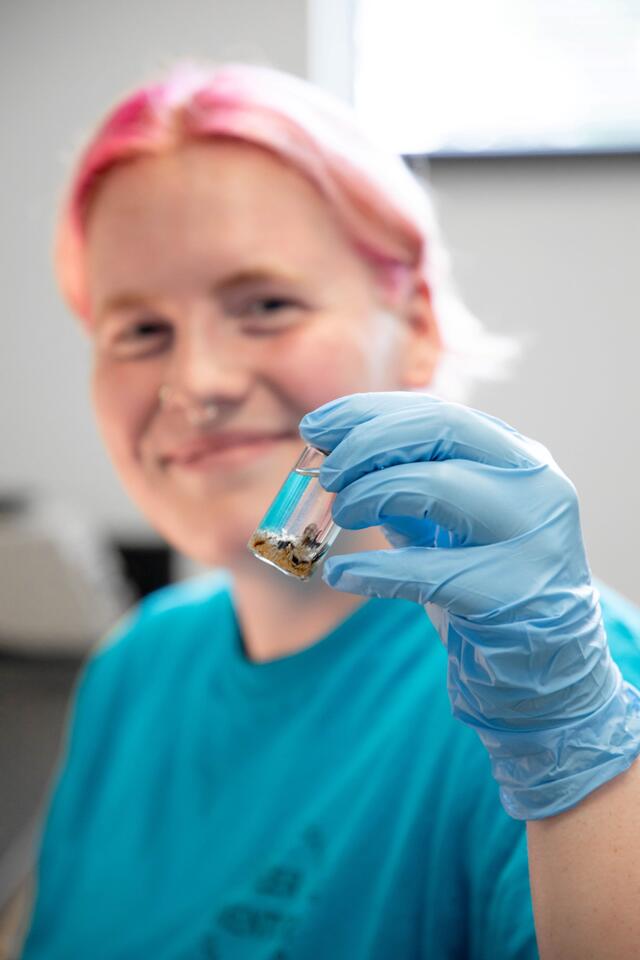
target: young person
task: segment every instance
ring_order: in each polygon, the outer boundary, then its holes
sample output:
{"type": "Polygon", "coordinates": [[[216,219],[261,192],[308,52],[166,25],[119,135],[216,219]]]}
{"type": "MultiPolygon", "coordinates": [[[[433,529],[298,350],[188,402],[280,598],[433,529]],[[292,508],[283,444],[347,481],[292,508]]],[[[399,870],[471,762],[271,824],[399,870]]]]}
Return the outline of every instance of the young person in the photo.
{"type": "Polygon", "coordinates": [[[211,68],[181,65],[164,79],[125,98],[100,125],[79,160],[61,216],[56,261],[62,292],[94,344],[93,401],[105,444],[130,495],[158,531],[178,549],[213,569],[212,574],[160,591],[138,605],[91,657],[78,690],[69,742],[44,831],[34,912],[23,958],[265,958],[466,958],[500,960],[537,957],[531,899],[542,958],[632,957],[639,934],[637,832],[640,695],[626,680],[637,681],[638,612],[604,587],[598,599],[583,549],[575,490],[545,449],[496,419],[462,405],[460,390],[507,351],[469,315],[455,295],[427,197],[401,163],[367,142],[345,109],[302,81],[268,70],[236,65],[211,68]],[[305,441],[330,451],[320,481],[335,494],[334,515],[344,529],[321,576],[302,584],[257,561],[246,548],[249,537],[305,441]]]}

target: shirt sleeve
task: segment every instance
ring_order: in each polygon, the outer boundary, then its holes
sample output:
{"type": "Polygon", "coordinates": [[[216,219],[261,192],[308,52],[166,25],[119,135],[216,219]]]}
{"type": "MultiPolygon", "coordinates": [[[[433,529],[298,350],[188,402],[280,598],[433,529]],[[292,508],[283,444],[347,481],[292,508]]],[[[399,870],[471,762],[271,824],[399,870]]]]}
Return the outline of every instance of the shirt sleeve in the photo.
{"type": "MultiPolygon", "coordinates": [[[[198,645],[205,629],[210,629],[221,601],[227,611],[226,580],[216,574],[166,587],[142,599],[107,635],[86,664],[77,683],[68,716],[64,746],[50,793],[49,805],[41,837],[36,878],[36,895],[22,960],[67,960],[78,952],[73,945],[86,942],[88,917],[86,907],[87,881],[100,867],[101,845],[109,842],[110,817],[104,818],[115,791],[127,791],[130,768],[129,746],[136,739],[141,779],[146,761],[147,734],[153,727],[158,701],[170,702],[167,693],[175,683],[176,672],[193,663],[193,645],[198,645]]],[[[94,905],[98,914],[102,905],[99,899],[94,905]]]]}
{"type": "Polygon", "coordinates": [[[457,788],[465,793],[466,815],[461,823],[463,854],[461,868],[465,872],[467,933],[465,957],[469,960],[538,960],[530,887],[525,823],[508,817],[500,802],[498,788],[491,775],[489,758],[478,739],[473,750],[469,743],[466,755],[461,756],[457,788]]]}
{"type": "Polygon", "coordinates": [[[471,956],[480,960],[535,960],[539,957],[536,940],[529,880],[526,834],[526,827],[522,822],[510,820],[500,807],[478,823],[479,832],[471,864],[471,879],[473,887],[470,934],[471,956]]]}
{"type": "Polygon", "coordinates": [[[40,839],[36,876],[35,895],[27,934],[21,956],[22,960],[57,959],[56,945],[59,931],[64,924],[77,869],[78,839],[84,821],[90,814],[92,797],[102,776],[105,742],[109,737],[109,723],[118,713],[118,698],[121,694],[122,658],[116,641],[126,633],[130,624],[130,617],[126,617],[110,633],[84,667],[77,682],[67,718],[64,744],[52,784],[40,839]]]}

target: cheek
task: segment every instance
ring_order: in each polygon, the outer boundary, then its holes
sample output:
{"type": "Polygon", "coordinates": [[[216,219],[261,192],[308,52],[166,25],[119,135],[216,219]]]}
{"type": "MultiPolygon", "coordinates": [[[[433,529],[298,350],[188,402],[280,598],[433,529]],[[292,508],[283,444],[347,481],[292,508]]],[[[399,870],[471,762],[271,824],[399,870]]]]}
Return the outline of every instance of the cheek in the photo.
{"type": "Polygon", "coordinates": [[[401,345],[398,321],[393,315],[380,313],[362,320],[341,317],[335,323],[325,322],[318,325],[314,332],[291,343],[281,353],[279,382],[287,392],[289,402],[303,413],[307,412],[337,397],[353,393],[400,388],[399,362],[401,345]]]}
{"type": "Polygon", "coordinates": [[[112,457],[117,465],[123,469],[134,460],[139,441],[143,437],[150,414],[154,407],[154,398],[157,393],[152,385],[137,370],[134,377],[128,376],[125,369],[98,363],[94,368],[92,380],[92,398],[100,432],[112,457]]]}

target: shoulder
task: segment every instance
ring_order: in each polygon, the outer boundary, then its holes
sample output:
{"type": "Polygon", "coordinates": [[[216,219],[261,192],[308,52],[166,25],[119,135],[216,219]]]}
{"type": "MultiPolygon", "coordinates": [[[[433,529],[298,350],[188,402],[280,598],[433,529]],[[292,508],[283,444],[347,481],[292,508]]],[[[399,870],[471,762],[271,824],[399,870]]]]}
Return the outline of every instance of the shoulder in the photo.
{"type": "Polygon", "coordinates": [[[168,703],[176,708],[178,699],[189,699],[204,672],[216,669],[216,660],[235,621],[227,576],[215,573],[168,587],[147,596],[121,619],[94,650],[79,676],[67,717],[64,758],[65,781],[82,780],[81,771],[93,769],[94,761],[110,753],[115,743],[132,744],[132,728],[142,738],[164,718],[168,703]]]}
{"type": "Polygon", "coordinates": [[[230,590],[230,581],[225,572],[215,572],[165,587],[146,596],[118,621],[93,651],[90,662],[94,663],[113,658],[133,656],[144,651],[151,642],[158,653],[157,643],[161,645],[163,653],[175,647],[183,647],[186,638],[198,633],[206,623],[214,631],[228,627],[228,620],[233,611],[230,590]]]}
{"type": "Polygon", "coordinates": [[[115,699],[121,702],[144,690],[163,688],[163,677],[169,685],[190,673],[197,654],[199,660],[215,657],[222,647],[220,642],[232,629],[235,621],[228,577],[223,571],[209,574],[166,587],[147,596],[120,619],[93,650],[81,674],[76,692],[76,710],[95,712],[105,708],[107,699],[113,709],[115,699]],[[152,674],[153,684],[149,683],[152,674]]]}
{"type": "Polygon", "coordinates": [[[98,654],[101,650],[108,649],[114,642],[121,642],[123,636],[135,629],[138,633],[142,628],[151,629],[160,629],[165,626],[185,625],[198,622],[215,610],[221,610],[230,600],[230,580],[225,571],[215,571],[210,573],[167,586],[148,595],[139,602],[109,633],[98,649],[98,654]]]}

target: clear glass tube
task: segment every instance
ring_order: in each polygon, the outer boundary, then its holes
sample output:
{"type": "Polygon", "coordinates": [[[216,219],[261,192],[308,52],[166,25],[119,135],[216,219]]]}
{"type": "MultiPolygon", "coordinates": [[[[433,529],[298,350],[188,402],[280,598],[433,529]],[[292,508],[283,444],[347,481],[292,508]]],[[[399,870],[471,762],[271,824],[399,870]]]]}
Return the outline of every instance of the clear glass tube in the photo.
{"type": "Polygon", "coordinates": [[[248,543],[249,550],[259,559],[275,567],[284,573],[302,580],[309,579],[335,540],[341,528],[333,521],[331,510],[335,495],[326,491],[321,485],[318,478],[321,466],[326,454],[314,447],[306,446],[248,543]]]}

